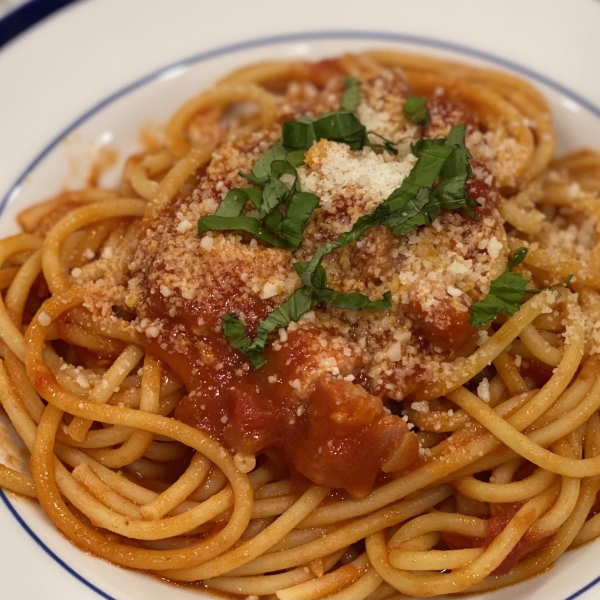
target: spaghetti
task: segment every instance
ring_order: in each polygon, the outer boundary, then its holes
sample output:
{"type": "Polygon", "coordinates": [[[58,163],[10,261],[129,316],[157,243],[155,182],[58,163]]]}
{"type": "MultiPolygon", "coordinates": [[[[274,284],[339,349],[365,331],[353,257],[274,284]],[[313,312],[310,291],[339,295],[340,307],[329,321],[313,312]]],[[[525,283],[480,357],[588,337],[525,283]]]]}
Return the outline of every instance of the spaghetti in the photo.
{"type": "Polygon", "coordinates": [[[503,73],[390,51],[374,51],[313,63],[272,62],[242,68],[181,107],[170,121],[163,144],[128,159],[120,190],[89,189],[66,193],[20,213],[23,233],[0,241],[0,287],[0,402],[31,455],[31,476],[0,464],[0,486],[37,499],[59,530],[79,547],[117,564],[234,595],[304,599],[379,599],[491,590],[541,573],[565,551],[600,535],[597,495],[600,484],[600,313],[599,228],[600,155],[587,149],[554,161],[554,131],[544,99],[529,84],[503,73]]]}

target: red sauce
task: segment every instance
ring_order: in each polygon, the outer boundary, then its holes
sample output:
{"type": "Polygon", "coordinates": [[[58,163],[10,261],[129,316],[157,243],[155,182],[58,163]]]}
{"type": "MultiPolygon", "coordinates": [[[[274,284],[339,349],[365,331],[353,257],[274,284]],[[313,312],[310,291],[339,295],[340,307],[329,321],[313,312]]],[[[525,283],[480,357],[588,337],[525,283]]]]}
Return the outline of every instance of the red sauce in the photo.
{"type": "Polygon", "coordinates": [[[528,358],[522,360],[521,366],[519,367],[519,371],[522,376],[531,380],[535,387],[541,388],[552,376],[554,368],[550,365],[544,363],[534,358],[528,358]]]}
{"type": "Polygon", "coordinates": [[[318,87],[323,88],[333,80],[345,74],[345,72],[341,67],[337,59],[325,59],[315,63],[298,62],[292,68],[291,78],[297,81],[309,81],[318,87]]]}
{"type": "MultiPolygon", "coordinates": [[[[262,300],[257,293],[237,294],[247,288],[243,277],[279,260],[288,263],[291,257],[272,258],[275,251],[260,247],[249,263],[246,254],[236,255],[230,260],[192,255],[196,265],[202,260],[203,301],[183,301],[179,291],[169,289],[167,295],[182,301],[171,318],[169,303],[147,271],[143,273],[147,286],[143,298],[144,308],[139,316],[160,322],[165,335],[157,338],[142,336],[150,351],[168,364],[185,383],[190,394],[181,400],[175,414],[178,419],[205,431],[235,451],[249,453],[272,447],[280,449],[294,468],[312,481],[343,489],[358,499],[368,494],[383,470],[389,471],[416,460],[418,444],[404,421],[385,409],[382,398],[393,395],[386,391],[387,373],[381,373],[381,384],[375,384],[365,376],[365,360],[361,349],[348,353],[340,341],[358,348],[359,343],[322,324],[287,331],[287,343],[276,347],[274,333],[265,352],[266,366],[253,371],[244,356],[230,347],[220,329],[220,316],[229,313],[242,314],[250,336],[254,337],[257,324],[277,306],[272,299],[262,300]],[[320,364],[324,356],[334,359],[338,373],[320,364]],[[405,461],[393,453],[401,445],[406,451],[405,461]]],[[[430,354],[444,351],[449,359],[473,334],[468,311],[449,300],[435,309],[424,305],[425,299],[408,297],[408,302],[392,308],[389,315],[410,316],[417,345],[430,354]]],[[[360,274],[397,273],[399,258],[393,253],[392,234],[387,228],[375,228],[363,237],[376,236],[376,252],[359,249],[358,245],[348,248],[348,262],[360,274]]],[[[228,161],[255,151],[257,142],[251,137],[233,150],[224,150],[220,160],[226,165],[221,171],[211,163],[198,188],[205,198],[223,198],[222,189],[230,185],[228,161]]],[[[472,128],[477,121],[467,108],[436,94],[429,104],[433,122],[424,134],[435,135],[435,127],[447,127],[462,121],[472,128]]],[[[476,210],[480,218],[490,215],[498,197],[494,181],[486,176],[468,183],[468,193],[475,198],[485,198],[485,205],[476,210]]],[[[303,71],[300,65],[295,79],[313,82],[319,88],[341,72],[338,61],[323,61],[303,71]]],[[[180,208],[177,201],[163,213],[158,229],[166,233],[146,238],[161,248],[180,208]]],[[[469,224],[474,222],[456,213],[446,213],[442,218],[464,227],[464,233],[451,243],[467,247],[473,255],[481,250],[469,243],[469,224]]],[[[398,384],[404,396],[420,384],[419,365],[398,384]]],[[[149,271],[161,274],[173,269],[156,250],[156,259],[149,264],[149,271]]],[[[300,99],[291,114],[303,103],[315,111],[319,109],[310,95],[300,99]]],[[[384,328],[376,333],[384,339],[389,333],[384,328]]],[[[200,252],[197,239],[189,244],[200,252]]]]}
{"type": "MultiPolygon", "coordinates": [[[[370,492],[379,473],[403,437],[407,435],[414,437],[403,420],[385,412],[381,399],[368,393],[362,386],[331,376],[320,376],[307,399],[293,394],[292,383],[314,370],[310,336],[318,332],[307,329],[289,333],[288,343],[279,352],[269,348],[265,353],[267,364],[258,371],[244,371],[243,363],[236,351],[230,348],[221,335],[206,336],[203,341],[210,349],[210,354],[224,365],[219,371],[202,367],[206,352],[194,356],[170,353],[154,344],[150,348],[153,353],[168,362],[192,392],[181,400],[175,415],[180,420],[208,432],[236,451],[248,453],[271,447],[280,448],[297,470],[311,481],[345,489],[355,498],[362,497],[370,492]]],[[[411,447],[416,457],[418,446],[415,440],[411,447]]],[[[351,371],[355,365],[348,364],[347,369],[351,371]]]]}
{"type": "Polygon", "coordinates": [[[442,539],[450,549],[455,550],[475,548],[482,547],[484,540],[483,538],[472,538],[462,534],[451,532],[442,532],[440,534],[442,539]]]}
{"type": "Polygon", "coordinates": [[[431,138],[440,137],[440,134],[445,135],[447,131],[452,127],[459,124],[463,124],[470,128],[478,124],[476,116],[465,104],[451,100],[443,93],[435,93],[428,98],[426,106],[430,116],[430,122],[425,129],[425,136],[431,138]]]}
{"type": "MultiPolygon", "coordinates": [[[[494,513],[488,521],[488,534],[482,544],[485,548],[501,533],[523,505],[523,503],[502,503],[495,505],[494,513]]],[[[495,575],[502,575],[508,573],[513,567],[517,565],[520,559],[528,550],[531,544],[528,540],[527,533],[519,541],[497,569],[492,573],[495,575]]]]}
{"type": "MultiPolygon", "coordinates": [[[[523,503],[500,503],[494,505],[494,514],[487,521],[487,528],[488,532],[486,538],[471,538],[460,534],[445,532],[441,534],[443,541],[452,549],[476,548],[487,547],[499,536],[523,505],[523,503]]],[[[495,575],[504,575],[510,572],[519,562],[523,556],[538,548],[542,540],[536,539],[527,532],[519,541],[498,567],[491,573],[495,575]]]]}

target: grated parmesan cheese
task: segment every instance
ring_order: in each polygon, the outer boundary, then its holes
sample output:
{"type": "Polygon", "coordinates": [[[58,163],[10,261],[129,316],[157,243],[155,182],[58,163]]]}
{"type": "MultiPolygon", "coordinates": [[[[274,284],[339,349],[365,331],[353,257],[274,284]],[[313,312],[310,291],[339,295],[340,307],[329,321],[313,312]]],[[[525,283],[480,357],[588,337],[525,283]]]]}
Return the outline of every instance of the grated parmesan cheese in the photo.
{"type": "Polygon", "coordinates": [[[45,327],[49,326],[52,321],[51,317],[44,311],[42,311],[38,316],[38,321],[41,325],[45,327]]]}
{"type": "Polygon", "coordinates": [[[491,400],[490,391],[490,387],[489,382],[487,378],[483,378],[481,382],[478,385],[477,390],[477,394],[479,398],[483,401],[487,403],[491,400]]]}
{"type": "Polygon", "coordinates": [[[413,402],[410,407],[417,412],[424,414],[430,413],[429,412],[429,403],[426,401],[421,401],[417,402],[413,402]]]}

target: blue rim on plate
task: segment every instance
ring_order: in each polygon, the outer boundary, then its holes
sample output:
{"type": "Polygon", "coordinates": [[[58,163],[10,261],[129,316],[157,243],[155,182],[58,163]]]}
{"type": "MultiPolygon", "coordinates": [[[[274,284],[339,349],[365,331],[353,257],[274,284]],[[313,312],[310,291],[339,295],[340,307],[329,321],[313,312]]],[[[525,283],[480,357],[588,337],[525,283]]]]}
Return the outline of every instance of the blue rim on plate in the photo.
{"type": "Polygon", "coordinates": [[[40,547],[44,550],[47,555],[55,561],[70,574],[90,589],[98,594],[106,600],[118,600],[103,591],[82,576],[66,563],[43,542],[35,533],[21,516],[13,505],[4,491],[0,488],[0,497],[9,511],[21,526],[40,547]]]}
{"type": "Polygon", "coordinates": [[[48,16],[52,13],[77,0],[30,0],[30,1],[15,9],[8,13],[4,18],[0,19],[0,48],[5,44],[27,29],[48,16]]]}
{"type": "MultiPolygon", "coordinates": [[[[0,203],[0,217],[10,201],[19,191],[24,180],[55,147],[63,139],[86,120],[107,106],[135,89],[164,77],[169,71],[196,64],[220,56],[253,48],[288,42],[340,39],[355,39],[414,44],[426,47],[451,51],[477,58],[508,69],[545,85],[568,97],[585,108],[600,119],[600,108],[591,102],[551,79],[526,67],[489,53],[451,42],[406,34],[386,32],[350,31],[330,31],[308,32],[260,38],[212,49],[165,66],[143,77],[119,90],[101,101],[77,119],[45,147],[42,151],[29,165],[4,197],[0,203]]],[[[58,564],[90,589],[106,600],[117,600],[78,573],[48,547],[31,529],[2,489],[0,489],[0,497],[9,511],[30,537],[58,564]]],[[[572,600],[577,598],[600,582],[600,575],[580,589],[563,600],[572,600]]],[[[35,0],[24,6],[48,3],[65,5],[70,3],[74,0],[35,0]]],[[[0,21],[0,46],[2,42],[2,21],[0,21]]]]}

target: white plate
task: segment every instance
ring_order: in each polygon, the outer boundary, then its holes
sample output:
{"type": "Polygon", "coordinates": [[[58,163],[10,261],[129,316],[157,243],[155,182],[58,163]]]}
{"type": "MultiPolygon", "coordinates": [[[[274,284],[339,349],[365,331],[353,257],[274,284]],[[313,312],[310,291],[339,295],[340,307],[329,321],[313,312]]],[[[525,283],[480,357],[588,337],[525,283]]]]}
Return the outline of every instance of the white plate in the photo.
{"type": "MultiPolygon", "coordinates": [[[[356,5],[341,1],[305,0],[301,3],[266,1],[199,2],[195,0],[85,0],[57,13],[0,51],[0,197],[2,204],[1,235],[15,231],[14,215],[25,206],[84,179],[90,159],[104,146],[118,147],[121,160],[136,147],[140,126],[164,121],[178,104],[236,66],[274,57],[321,57],[364,48],[398,47],[511,69],[533,80],[548,97],[558,126],[562,152],[586,145],[600,148],[600,77],[595,76],[600,50],[600,3],[595,0],[572,0],[568,6],[560,0],[511,0],[480,2],[469,0],[407,2],[375,0],[356,5]]],[[[1,494],[0,499],[0,598],[11,600],[90,600],[100,598],[122,600],[200,598],[199,590],[170,586],[157,579],[118,568],[81,552],[63,539],[41,514],[35,504],[1,494]]],[[[544,600],[564,600],[576,597],[600,598],[600,565],[596,559],[600,542],[563,556],[555,567],[538,578],[481,598],[503,600],[516,596],[544,600]]],[[[118,167],[106,174],[106,184],[116,180],[118,167]]]]}

